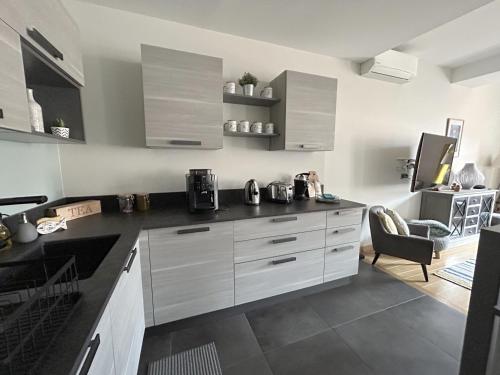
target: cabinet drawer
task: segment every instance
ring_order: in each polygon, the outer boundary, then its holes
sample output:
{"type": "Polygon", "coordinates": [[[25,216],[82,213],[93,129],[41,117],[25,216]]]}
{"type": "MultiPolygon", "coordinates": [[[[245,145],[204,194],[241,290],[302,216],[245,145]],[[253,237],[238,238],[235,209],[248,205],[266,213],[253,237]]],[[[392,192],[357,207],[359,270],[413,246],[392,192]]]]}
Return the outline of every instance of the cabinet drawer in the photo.
{"type": "Polygon", "coordinates": [[[361,229],[361,225],[352,225],[348,226],[335,228],[328,228],[326,231],[326,246],[334,246],[339,244],[343,244],[347,243],[356,242],[360,240],[361,229]]]}
{"type": "Polygon", "coordinates": [[[260,218],[236,221],[234,224],[234,231],[235,241],[240,241],[258,238],[276,236],[294,233],[312,231],[326,228],[326,217],[325,212],[314,212],[310,213],[260,218]]]}
{"type": "Polygon", "coordinates": [[[481,202],[481,196],[473,196],[468,198],[468,202],[469,206],[474,205],[479,205],[481,202]]]}
{"type": "Polygon", "coordinates": [[[320,249],[310,251],[295,253],[282,256],[238,264],[235,265],[235,300],[236,304],[241,304],[276,295],[311,286],[319,284],[323,282],[324,259],[324,249],[320,249]]]}
{"type": "Polygon", "coordinates": [[[154,315],[156,325],[232,306],[234,305],[234,269],[233,238],[233,222],[150,230],[149,235],[154,315]]]}
{"type": "Polygon", "coordinates": [[[357,274],[358,273],[359,257],[359,250],[360,246],[359,242],[351,243],[333,247],[327,247],[325,251],[325,262],[324,281],[326,282],[357,274]]]}
{"type": "Polygon", "coordinates": [[[468,207],[467,212],[467,216],[477,216],[479,214],[480,210],[480,206],[471,206],[473,207],[468,207]]]}
{"type": "Polygon", "coordinates": [[[328,211],[327,214],[327,228],[341,227],[350,225],[361,224],[362,218],[362,209],[348,209],[344,210],[328,211]]]}
{"type": "Polygon", "coordinates": [[[475,227],[467,227],[469,228],[465,228],[464,232],[464,236],[471,236],[476,234],[477,232],[477,228],[475,227]]]}
{"type": "Polygon", "coordinates": [[[478,217],[471,217],[473,218],[467,218],[466,220],[466,224],[464,225],[469,226],[474,226],[478,224],[478,217]]]}
{"type": "Polygon", "coordinates": [[[297,252],[317,249],[325,247],[325,230],[319,230],[310,232],[298,233],[287,235],[269,237],[237,242],[235,244],[235,263],[238,263],[250,261],[297,252]]]}

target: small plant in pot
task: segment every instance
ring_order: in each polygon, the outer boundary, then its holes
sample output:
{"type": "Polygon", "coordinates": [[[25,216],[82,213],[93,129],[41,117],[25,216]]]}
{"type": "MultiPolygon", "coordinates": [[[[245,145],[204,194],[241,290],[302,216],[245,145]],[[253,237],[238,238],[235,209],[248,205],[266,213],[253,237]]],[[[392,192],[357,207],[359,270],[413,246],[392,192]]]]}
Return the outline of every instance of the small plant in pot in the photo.
{"type": "Polygon", "coordinates": [[[257,77],[248,72],[245,72],[245,73],[239,80],[240,87],[241,85],[243,89],[243,95],[248,96],[253,96],[253,92],[256,85],[257,85],[258,81],[257,77]]]}
{"type": "Polygon", "coordinates": [[[65,138],[69,138],[69,128],[66,127],[64,122],[62,118],[57,118],[53,123],[51,127],[51,131],[53,135],[65,138]]]}

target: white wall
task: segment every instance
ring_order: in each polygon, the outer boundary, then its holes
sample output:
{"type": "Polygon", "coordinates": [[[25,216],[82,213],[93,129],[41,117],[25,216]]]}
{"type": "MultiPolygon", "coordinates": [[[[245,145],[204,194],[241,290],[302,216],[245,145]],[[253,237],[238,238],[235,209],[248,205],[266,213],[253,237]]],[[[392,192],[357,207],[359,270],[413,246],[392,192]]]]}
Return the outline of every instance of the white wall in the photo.
{"type": "MultiPolygon", "coordinates": [[[[417,80],[403,86],[362,78],[357,73],[358,66],[346,61],[261,42],[71,0],[64,0],[65,4],[79,25],[82,35],[86,86],[83,91],[83,106],[88,145],[63,145],[61,151],[64,186],[67,195],[102,194],[130,191],[178,191],[184,189],[184,173],[190,168],[212,167],[218,175],[221,188],[241,188],[247,179],[255,178],[263,184],[307,170],[317,170],[325,183],[328,191],[340,194],[346,198],[372,204],[380,203],[399,208],[405,217],[418,215],[419,195],[409,193],[409,183],[399,180],[395,157],[413,157],[422,131],[444,134],[447,117],[464,118],[466,122],[461,156],[456,163],[461,166],[465,161],[477,161],[481,166],[498,157],[499,146],[488,135],[500,127],[500,113],[498,107],[499,88],[473,89],[448,84],[447,72],[422,62],[417,80]],[[250,71],[264,81],[269,81],[285,69],[295,70],[339,78],[335,152],[268,152],[263,140],[224,138],[224,150],[213,151],[183,150],[154,150],[144,148],[144,125],[140,57],[141,43],[205,54],[224,58],[224,79],[236,79],[245,71],[250,71]]],[[[268,110],[242,108],[225,103],[224,118],[266,119],[268,110]]]]}
{"type": "MultiPolygon", "coordinates": [[[[47,195],[50,201],[63,197],[63,191],[58,149],[58,146],[54,144],[47,145],[0,141],[0,164],[1,168],[0,183],[0,198],[34,195],[47,195]]],[[[28,209],[32,205],[21,205],[17,206],[12,206],[0,207],[0,212],[6,214],[10,214],[28,209]]]]}

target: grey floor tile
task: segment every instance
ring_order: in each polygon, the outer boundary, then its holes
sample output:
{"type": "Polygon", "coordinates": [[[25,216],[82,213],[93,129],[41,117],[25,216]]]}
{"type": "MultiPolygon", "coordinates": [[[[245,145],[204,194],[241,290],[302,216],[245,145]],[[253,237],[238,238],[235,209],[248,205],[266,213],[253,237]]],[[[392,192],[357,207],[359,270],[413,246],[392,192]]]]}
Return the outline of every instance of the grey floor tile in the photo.
{"type": "Polygon", "coordinates": [[[254,357],[227,368],[223,369],[223,375],[273,375],[265,358],[263,355],[258,355],[260,356],[254,357]]]}
{"type": "Polygon", "coordinates": [[[388,310],[335,328],[335,330],[377,375],[420,375],[424,374],[433,375],[458,375],[458,361],[427,340],[417,334],[411,329],[399,321],[388,310]]]}
{"type": "Polygon", "coordinates": [[[145,335],[144,337],[141,354],[138,372],[138,375],[147,375],[147,367],[150,362],[157,360],[170,355],[171,353],[171,334],[157,334],[155,335],[145,335]]]}
{"type": "Polygon", "coordinates": [[[425,338],[458,360],[460,360],[466,323],[466,316],[463,314],[428,296],[397,306],[387,311],[393,315],[400,321],[409,327],[413,329],[415,333],[425,338]]]}
{"type": "Polygon", "coordinates": [[[251,311],[246,313],[247,318],[263,351],[265,351],[292,343],[317,334],[328,329],[328,325],[320,317],[314,309],[303,299],[297,299],[285,302],[251,311]]]}
{"type": "Polygon", "coordinates": [[[243,361],[252,357],[262,354],[260,347],[248,322],[244,314],[241,314],[231,317],[191,328],[184,329],[172,333],[172,354],[173,354],[214,341],[216,346],[221,364],[224,368],[243,361]]]}
{"type": "Polygon", "coordinates": [[[422,293],[398,280],[361,262],[359,275],[353,279],[353,282],[349,285],[336,288],[312,295],[305,298],[325,321],[332,327],[334,327],[388,308],[423,296],[422,293]]]}
{"type": "Polygon", "coordinates": [[[264,353],[274,375],[366,375],[373,374],[369,368],[362,361],[335,332],[329,330],[304,340],[264,353]]]}

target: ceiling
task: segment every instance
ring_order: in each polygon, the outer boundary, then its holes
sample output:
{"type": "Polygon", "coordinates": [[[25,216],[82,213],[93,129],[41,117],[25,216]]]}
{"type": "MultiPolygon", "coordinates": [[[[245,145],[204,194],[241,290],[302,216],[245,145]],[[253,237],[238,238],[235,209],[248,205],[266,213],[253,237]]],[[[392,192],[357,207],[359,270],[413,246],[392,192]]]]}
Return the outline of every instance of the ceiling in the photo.
{"type": "Polygon", "coordinates": [[[264,41],[321,54],[360,61],[402,44],[445,23],[457,18],[491,1],[485,0],[307,0],[178,0],[82,0],[97,4],[240,36],[264,41]]]}

